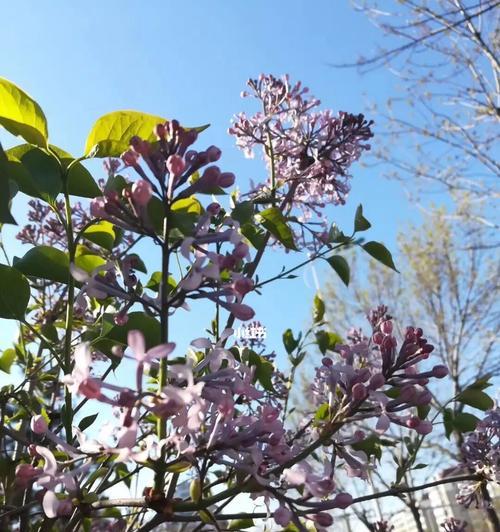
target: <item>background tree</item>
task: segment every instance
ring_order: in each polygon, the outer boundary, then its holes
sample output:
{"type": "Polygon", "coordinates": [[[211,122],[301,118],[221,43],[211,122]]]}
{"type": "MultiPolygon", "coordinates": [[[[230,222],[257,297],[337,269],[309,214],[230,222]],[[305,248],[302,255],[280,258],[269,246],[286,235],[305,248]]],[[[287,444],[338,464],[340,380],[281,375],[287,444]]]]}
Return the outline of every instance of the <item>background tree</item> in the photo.
{"type": "Polygon", "coordinates": [[[453,216],[472,218],[490,230],[499,228],[494,214],[498,198],[498,179],[500,166],[495,148],[500,118],[499,2],[495,0],[441,0],[437,1],[417,0],[383,2],[365,0],[355,3],[356,8],[365,13],[383,33],[385,46],[380,46],[376,52],[360,58],[356,63],[342,66],[357,66],[364,72],[383,67],[394,73],[401,85],[401,95],[388,97],[386,109],[373,109],[379,112],[377,124],[391,140],[379,143],[375,153],[377,159],[387,164],[387,175],[403,180],[412,192],[448,191],[457,205],[453,216]],[[483,210],[471,209],[469,205],[482,206],[483,210]]]}
{"type": "MultiPolygon", "coordinates": [[[[495,251],[482,245],[483,233],[474,222],[457,224],[448,217],[444,209],[433,208],[422,226],[413,226],[399,234],[399,256],[397,262],[403,273],[398,274],[371,261],[368,265],[356,263],[355,257],[349,260],[353,265],[352,282],[347,291],[336,275],[329,283],[323,295],[327,305],[326,316],[336,316],[330,322],[330,330],[341,333],[347,326],[347,316],[358,315],[361,323],[374,303],[387,304],[390,310],[404,317],[402,324],[422,323],[426,335],[437,348],[437,355],[448,368],[455,400],[447,404],[450,397],[449,387],[440,386],[433,390],[435,404],[444,414],[444,424],[437,425],[434,434],[425,442],[428,471],[438,474],[443,467],[443,460],[450,461],[460,454],[463,443],[462,433],[475,427],[478,418],[470,411],[470,406],[481,409],[487,408],[488,404],[482,402],[485,398],[479,390],[476,397],[470,391],[470,386],[482,379],[498,375],[500,360],[497,341],[500,326],[498,301],[499,287],[499,267],[495,259],[495,251]],[[454,442],[454,448],[442,443],[445,435],[454,442]]],[[[392,471],[387,477],[383,468],[378,472],[378,484],[386,487],[394,481],[395,472],[389,464],[405,467],[407,483],[413,482],[407,470],[413,465],[411,457],[416,441],[408,441],[407,454],[399,459],[386,461],[392,471]]],[[[417,515],[414,500],[406,498],[404,502],[409,505],[413,515],[417,515]]],[[[496,516],[492,510],[489,517],[497,524],[496,516]]]]}

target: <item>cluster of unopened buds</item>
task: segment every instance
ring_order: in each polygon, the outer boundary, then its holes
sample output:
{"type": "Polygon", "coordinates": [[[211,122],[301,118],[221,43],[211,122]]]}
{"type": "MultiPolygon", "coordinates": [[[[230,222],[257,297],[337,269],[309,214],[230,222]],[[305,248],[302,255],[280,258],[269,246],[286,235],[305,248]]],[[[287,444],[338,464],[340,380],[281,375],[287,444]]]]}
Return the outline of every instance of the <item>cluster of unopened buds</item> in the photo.
{"type": "MultiPolygon", "coordinates": [[[[444,378],[448,373],[447,367],[438,364],[428,371],[420,371],[416,368],[418,363],[428,358],[434,347],[427,342],[420,328],[407,327],[400,349],[393,333],[394,326],[386,307],[381,306],[371,313],[372,334],[370,338],[364,337],[360,332],[355,330],[350,333],[350,344],[334,346],[335,356],[328,356],[323,359],[322,366],[317,369],[312,388],[318,405],[326,404],[333,420],[346,415],[359,421],[377,418],[375,429],[378,433],[383,433],[389,429],[391,423],[414,430],[418,433],[424,435],[433,431],[431,422],[420,418],[416,413],[418,407],[426,406],[432,401],[432,395],[427,386],[431,378],[444,378]],[[363,409],[357,408],[362,404],[363,409]]],[[[356,474],[364,475],[366,471],[361,467],[356,469],[356,474]]]]}
{"type": "MultiPolygon", "coordinates": [[[[121,160],[125,168],[131,168],[139,175],[139,179],[133,183],[127,183],[120,192],[115,190],[106,191],[102,197],[95,198],[91,203],[91,212],[94,217],[106,219],[118,226],[141,233],[154,234],[154,227],[148,207],[153,197],[172,200],[175,191],[184,184],[189,185],[175,199],[186,198],[196,193],[210,193],[220,189],[231,187],[235,181],[234,173],[222,172],[218,166],[213,165],[221,156],[221,150],[215,146],[199,152],[189,148],[196,141],[198,134],[195,129],[185,129],[175,120],[163,124],[159,124],[153,129],[158,141],[152,142],[136,137],[131,138],[129,150],[122,154],[121,160]]],[[[111,172],[117,172],[119,168],[118,164],[111,165],[107,162],[111,172]]]]}

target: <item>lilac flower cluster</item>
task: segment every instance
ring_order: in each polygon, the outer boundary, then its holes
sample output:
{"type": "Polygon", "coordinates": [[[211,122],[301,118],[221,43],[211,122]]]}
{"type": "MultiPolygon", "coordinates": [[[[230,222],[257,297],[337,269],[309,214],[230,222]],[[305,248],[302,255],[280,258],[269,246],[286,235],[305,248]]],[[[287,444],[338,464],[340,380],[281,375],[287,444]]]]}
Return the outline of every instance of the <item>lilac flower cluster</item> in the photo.
{"type": "Polygon", "coordinates": [[[47,516],[65,515],[71,511],[71,497],[78,489],[78,474],[90,466],[92,454],[107,454],[119,461],[133,461],[140,463],[157,460],[163,452],[168,466],[179,464],[199,470],[203,460],[236,471],[247,482],[253,481],[268,502],[276,498],[280,505],[273,515],[279,525],[296,523],[298,509],[304,508],[319,530],[328,529],[332,522],[329,510],[348,507],[352,500],[351,495],[337,491],[336,460],[341,460],[349,475],[365,478],[368,465],[366,455],[349,447],[366,437],[361,430],[350,436],[344,425],[359,419],[378,418],[377,431],[385,431],[391,422],[410,427],[424,434],[432,429],[431,425],[415,416],[402,413],[419,404],[427,404],[430,398],[424,386],[432,376],[442,377],[446,372],[441,368],[419,373],[414,366],[417,362],[428,357],[432,350],[418,329],[408,328],[401,348],[397,352],[392,323],[385,307],[380,307],[370,316],[373,327],[372,339],[368,340],[357,331],[350,333],[351,343],[337,347],[338,362],[326,356],[313,384],[313,391],[321,402],[326,401],[330,414],[327,422],[307,424],[292,439],[285,427],[280,404],[267,391],[260,388],[256,376],[257,367],[248,356],[246,348],[225,348],[233,330],[224,331],[217,343],[205,338],[195,339],[185,361],[169,365],[169,380],[163,389],[153,392],[143,385],[144,375],[159,365],[159,361],[173,353],[176,344],[168,343],[147,350],[144,336],[138,331],[131,331],[128,336],[129,350],[122,355],[136,361],[135,389],[107,383],[94,375],[91,367],[94,356],[90,344],[84,342],[76,349],[74,370],[63,379],[73,395],[110,405],[116,409],[118,426],[104,428],[97,439],[90,439],[77,429],[78,445],[70,445],[51,432],[42,416],[34,416],[31,430],[45,440],[50,441],[73,460],[58,463],[49,449],[41,444],[34,448],[35,465],[23,464],[18,467],[17,480],[27,486],[34,482],[43,489],[44,510],[47,516]],[[167,421],[167,436],[162,440],[146,432],[140,421],[148,412],[167,421]],[[320,467],[308,459],[311,450],[328,441],[332,444],[323,448],[320,467]],[[64,486],[65,498],[53,496],[55,486],[64,486]],[[279,495],[297,489],[299,498],[279,495]],[[36,465],[36,460],[43,460],[42,467],[36,465]],[[79,461],[79,467],[69,467],[79,461]],[[398,393],[386,394],[389,389],[398,393]]]}
{"type": "Polygon", "coordinates": [[[299,83],[292,85],[287,76],[277,78],[271,75],[262,75],[257,79],[248,80],[249,93],[244,92],[243,96],[257,99],[263,109],[249,118],[244,112],[236,116],[229,132],[236,137],[237,146],[243,150],[247,156],[252,157],[256,147],[261,147],[275,177],[257,188],[260,193],[270,188],[279,189],[286,185],[293,190],[293,204],[301,208],[307,221],[313,214],[322,217],[321,209],[327,204],[343,204],[349,191],[349,166],[361,156],[362,152],[371,147],[365,142],[373,136],[371,129],[372,123],[365,120],[364,116],[341,112],[336,116],[329,110],[318,110],[319,100],[308,96],[308,90],[299,83]]]}
{"type": "MultiPolygon", "coordinates": [[[[351,343],[335,347],[336,357],[323,357],[322,366],[317,369],[315,378],[311,388],[318,405],[326,404],[333,419],[340,415],[355,415],[355,419],[361,420],[371,418],[377,418],[375,430],[380,433],[387,431],[392,423],[415,430],[417,433],[425,435],[432,431],[432,423],[419,418],[415,413],[417,407],[428,405],[433,397],[426,386],[431,378],[444,378],[448,372],[445,366],[438,365],[427,371],[420,371],[416,368],[418,363],[428,358],[434,348],[423,336],[422,330],[418,328],[408,327],[400,348],[393,333],[394,327],[392,319],[387,313],[387,307],[381,306],[371,313],[369,318],[372,328],[371,339],[366,338],[358,331],[352,331],[349,336],[351,343]],[[363,402],[363,411],[357,411],[357,407],[363,402]],[[386,393],[390,386],[391,393],[386,393]]],[[[363,469],[359,469],[359,473],[363,474],[363,469]]]]}
{"type": "Polygon", "coordinates": [[[461,448],[463,462],[462,466],[466,469],[472,472],[477,473],[484,479],[476,482],[469,482],[461,484],[459,492],[457,496],[457,501],[467,507],[474,505],[477,507],[484,507],[486,503],[483,497],[482,492],[484,480],[500,484],[500,408],[496,407],[485,414],[485,418],[478,423],[475,430],[468,434],[461,448]]]}

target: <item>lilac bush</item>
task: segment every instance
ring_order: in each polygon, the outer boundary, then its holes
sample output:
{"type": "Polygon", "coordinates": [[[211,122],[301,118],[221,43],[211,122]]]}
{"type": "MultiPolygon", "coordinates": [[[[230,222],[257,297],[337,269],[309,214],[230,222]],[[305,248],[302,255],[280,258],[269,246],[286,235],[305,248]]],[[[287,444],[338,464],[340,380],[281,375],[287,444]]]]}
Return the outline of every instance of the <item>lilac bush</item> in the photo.
{"type": "MultiPolygon", "coordinates": [[[[19,233],[19,239],[32,247],[24,256],[0,268],[0,280],[6,289],[0,300],[0,317],[19,322],[19,340],[2,354],[2,370],[14,364],[25,373],[21,383],[2,388],[2,438],[7,459],[3,481],[2,530],[151,530],[163,522],[192,524],[198,530],[245,529],[263,519],[283,528],[327,530],[333,525],[333,511],[362,501],[339,487],[339,475],[368,479],[368,472],[377,466],[372,447],[381,445],[377,437],[395,426],[423,437],[432,431],[430,382],[447,376],[447,368],[432,362],[433,348],[419,327],[406,327],[400,335],[385,305],[376,307],[369,317],[369,336],[354,328],[344,339],[326,329],[323,300],[316,296],[312,329],[295,337],[290,329],[283,336],[288,366],[261,342],[244,341],[235,335],[234,323],[255,320],[252,298],[271,282],[293,278],[292,272],[316,260],[325,258],[347,284],[350,268],[339,251],[355,245],[394,270],[391,254],[380,242],[368,241],[358,234],[371,228],[359,206],[350,237],[328,221],[323,208],[347,201],[351,165],[368,149],[372,123],[360,115],[317,110],[319,104],[299,83],[292,85],[287,77],[262,76],[248,84],[262,109],[253,116],[237,115],[229,131],[247,155],[262,147],[269,176],[246,193],[226,193],[237,181],[235,175],[218,167],[222,152],[215,146],[202,147],[202,128],[183,127],[178,122],[131,111],[119,111],[100,118],[89,135],[84,157],[77,159],[49,143],[45,117],[37,104],[17,86],[2,80],[1,90],[15,97],[0,121],[9,132],[23,137],[27,144],[1,152],[0,169],[6,172],[8,197],[13,199],[17,190],[32,196],[29,224],[19,233]],[[323,357],[309,388],[316,406],[296,427],[287,414],[296,369],[319,350],[323,357]],[[205,333],[202,324],[187,350],[178,347],[170,320],[179,310],[186,311],[203,299],[214,309],[205,333]],[[282,246],[291,254],[308,250],[308,258],[264,281],[255,273],[269,246],[282,246]],[[223,510],[241,492],[264,501],[265,511],[231,513],[223,510]],[[136,247],[144,239],[160,250],[160,264],[150,274],[136,247]],[[96,183],[81,162],[88,157],[104,157],[107,179],[96,183]],[[113,487],[130,485],[132,479],[141,479],[143,494],[132,498],[113,498],[113,487]],[[81,417],[81,409],[92,406],[114,412],[99,430],[95,415],[81,417]],[[107,377],[123,363],[134,369],[129,381],[112,384],[107,377]],[[42,163],[49,173],[41,181],[36,170],[42,163]],[[72,203],[72,195],[90,199],[90,204],[72,203]]],[[[471,473],[456,478],[497,480],[498,451],[490,447],[495,418],[490,416],[467,441],[463,450],[471,473]]],[[[9,200],[1,209],[2,222],[13,223],[9,200]]]]}

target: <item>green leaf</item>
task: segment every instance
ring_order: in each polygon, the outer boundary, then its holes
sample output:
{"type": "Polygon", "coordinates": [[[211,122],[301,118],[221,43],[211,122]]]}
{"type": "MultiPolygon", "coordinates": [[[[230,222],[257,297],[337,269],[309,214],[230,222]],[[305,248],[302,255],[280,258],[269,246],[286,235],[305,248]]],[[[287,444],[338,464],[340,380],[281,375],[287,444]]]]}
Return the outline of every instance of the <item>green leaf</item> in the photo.
{"type": "Polygon", "coordinates": [[[32,197],[40,198],[47,201],[55,198],[62,191],[62,182],[61,169],[56,159],[39,148],[27,144],[23,144],[5,151],[5,153],[9,161],[7,171],[10,179],[16,182],[20,191],[32,197]]]}
{"type": "Polygon", "coordinates": [[[0,78],[0,123],[7,131],[16,136],[20,136],[28,143],[43,147],[47,146],[48,134],[47,122],[44,114],[37,102],[15,84],[3,78],[0,78]]]}
{"type": "Polygon", "coordinates": [[[82,419],[79,423],[79,429],[82,431],[86,430],[86,429],[92,425],[97,418],[99,413],[95,413],[97,414],[90,415],[83,418],[82,419]]]}
{"type": "Polygon", "coordinates": [[[253,218],[254,212],[254,205],[252,201],[244,201],[240,203],[237,203],[231,212],[231,217],[237,221],[242,225],[247,223],[251,223],[253,218]]]}
{"type": "Polygon", "coordinates": [[[30,277],[34,277],[56,282],[67,283],[69,274],[69,258],[64,252],[56,248],[47,246],[37,246],[28,251],[20,260],[17,256],[14,260],[14,267],[20,272],[30,277]]]}
{"type": "Polygon", "coordinates": [[[75,265],[89,274],[93,272],[97,268],[105,264],[106,260],[102,257],[93,253],[89,249],[82,245],[78,245],[76,250],[75,257],[75,265]]]}
{"type": "Polygon", "coordinates": [[[110,251],[113,249],[116,237],[116,235],[113,224],[107,221],[103,220],[89,227],[83,232],[83,236],[88,240],[110,251]]]}
{"type": "Polygon", "coordinates": [[[299,344],[299,340],[295,340],[291,329],[287,329],[283,334],[283,343],[288,354],[290,354],[297,348],[299,344]]]}
{"type": "Polygon", "coordinates": [[[457,412],[456,414],[450,409],[445,409],[443,413],[443,420],[446,436],[449,440],[451,433],[455,431],[461,433],[470,432],[474,430],[479,420],[477,417],[472,414],[464,412],[457,412]]]}
{"type": "Polygon", "coordinates": [[[242,225],[240,229],[242,234],[245,236],[255,249],[261,249],[265,245],[266,237],[266,233],[263,229],[259,228],[252,224],[248,223],[242,225]]]}
{"type": "Polygon", "coordinates": [[[477,423],[481,420],[472,414],[464,412],[459,412],[454,416],[453,423],[454,428],[460,432],[471,432],[475,430],[477,423]]]}
{"type": "Polygon", "coordinates": [[[494,401],[484,392],[479,389],[473,388],[468,388],[458,395],[456,401],[466,404],[474,408],[484,411],[491,409],[494,405],[494,401]]]}
{"type": "Polygon", "coordinates": [[[6,265],[0,264],[0,318],[23,320],[28,304],[30,297],[30,289],[28,281],[17,269],[6,265]]]}
{"type": "Polygon", "coordinates": [[[13,198],[17,192],[18,188],[9,178],[8,174],[5,169],[9,162],[1,159],[1,152],[0,155],[0,224],[8,224],[17,225],[15,220],[11,213],[11,204],[13,198]]]}
{"type": "Polygon", "coordinates": [[[323,355],[325,354],[327,350],[333,350],[338,343],[342,343],[342,338],[338,334],[321,330],[316,333],[316,341],[318,346],[320,350],[323,355]]]}
{"type": "Polygon", "coordinates": [[[324,317],[325,311],[325,305],[323,300],[322,299],[319,294],[316,294],[314,298],[313,305],[313,319],[314,323],[318,323],[322,321],[324,317]]]}
{"type": "Polygon", "coordinates": [[[126,324],[121,326],[114,325],[103,337],[116,343],[120,343],[124,346],[127,345],[127,336],[129,331],[134,330],[140,330],[144,335],[146,342],[147,349],[155,346],[161,343],[161,331],[160,322],[154,318],[146,315],[139,311],[128,314],[128,320],[126,324]]]}
{"type": "Polygon", "coordinates": [[[380,440],[377,436],[370,436],[359,442],[352,444],[352,448],[357,451],[363,451],[369,459],[373,456],[380,461],[382,454],[382,450],[380,440]]]}
{"type": "Polygon", "coordinates": [[[269,391],[275,391],[272,382],[272,376],[274,372],[274,367],[272,363],[252,350],[248,349],[245,349],[245,352],[248,356],[248,366],[256,366],[255,374],[255,378],[259,381],[263,388],[269,391]]]}
{"type": "Polygon", "coordinates": [[[71,163],[71,167],[68,174],[68,191],[70,195],[88,198],[93,198],[102,195],[102,192],[90,173],[81,162],[74,162],[74,157],[70,154],[62,149],[53,145],[50,145],[50,149],[56,153],[60,159],[63,169],[66,171],[71,163]]]}
{"type": "Polygon", "coordinates": [[[360,232],[368,230],[371,226],[371,224],[363,215],[363,208],[361,204],[360,204],[357,209],[355,214],[354,229],[355,232],[360,232]]]}
{"type": "Polygon", "coordinates": [[[314,419],[317,421],[324,421],[330,418],[330,408],[328,404],[329,403],[322,403],[324,404],[320,405],[316,411],[314,419]]]}
{"type": "MultiPolygon", "coordinates": [[[[92,128],[87,138],[84,152],[86,156],[91,155],[95,157],[118,157],[129,148],[130,140],[133,136],[137,136],[144,140],[151,142],[157,141],[152,129],[157,125],[168,121],[164,118],[149,114],[131,110],[121,110],[106,114],[99,118],[92,128]]],[[[209,126],[208,125],[193,128],[200,132],[209,126]]]]}
{"type": "Polygon", "coordinates": [[[292,231],[288,225],[286,219],[280,209],[276,207],[272,207],[261,211],[258,215],[261,221],[261,223],[272,235],[274,237],[288,249],[296,250],[297,249],[294,242],[292,231]]]}
{"type": "Polygon", "coordinates": [[[348,286],[350,281],[350,270],[349,265],[344,257],[340,255],[335,255],[328,258],[327,261],[334,270],[345,285],[348,286]]]}
{"type": "Polygon", "coordinates": [[[254,524],[253,519],[249,518],[244,518],[240,519],[229,521],[228,530],[237,530],[235,531],[246,529],[254,526],[254,524]]]}
{"type": "MultiPolygon", "coordinates": [[[[155,292],[159,292],[160,287],[162,278],[162,272],[157,271],[152,274],[150,278],[145,287],[155,292]]],[[[169,294],[177,287],[177,283],[173,277],[169,275],[167,286],[167,293],[169,294]]]]}
{"type": "Polygon", "coordinates": [[[171,211],[169,220],[172,228],[177,228],[185,235],[191,235],[195,225],[203,209],[199,201],[193,196],[178,200],[173,203],[171,207],[171,211]]]}
{"type": "Polygon", "coordinates": [[[0,357],[0,370],[6,373],[10,373],[10,370],[13,363],[16,358],[16,352],[13,348],[9,348],[9,349],[4,350],[1,356],[0,357]]]}
{"type": "Polygon", "coordinates": [[[397,272],[398,272],[393,261],[392,256],[389,250],[382,244],[374,241],[370,241],[362,245],[363,249],[370,255],[375,259],[390,268],[397,272]]]}

